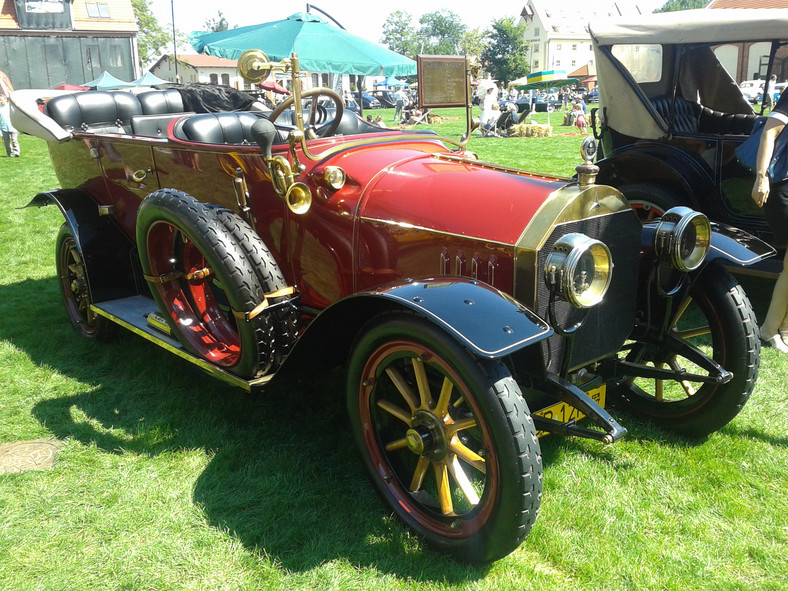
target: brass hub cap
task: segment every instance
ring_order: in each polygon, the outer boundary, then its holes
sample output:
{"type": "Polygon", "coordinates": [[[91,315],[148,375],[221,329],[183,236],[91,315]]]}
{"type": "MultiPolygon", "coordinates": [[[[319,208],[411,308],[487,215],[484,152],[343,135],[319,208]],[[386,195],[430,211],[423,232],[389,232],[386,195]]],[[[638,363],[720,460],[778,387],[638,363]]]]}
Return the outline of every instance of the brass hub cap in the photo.
{"type": "Polygon", "coordinates": [[[409,450],[415,454],[427,457],[433,460],[439,460],[446,456],[448,449],[447,439],[444,426],[441,420],[430,412],[419,410],[414,414],[410,429],[406,433],[405,439],[409,450]]]}

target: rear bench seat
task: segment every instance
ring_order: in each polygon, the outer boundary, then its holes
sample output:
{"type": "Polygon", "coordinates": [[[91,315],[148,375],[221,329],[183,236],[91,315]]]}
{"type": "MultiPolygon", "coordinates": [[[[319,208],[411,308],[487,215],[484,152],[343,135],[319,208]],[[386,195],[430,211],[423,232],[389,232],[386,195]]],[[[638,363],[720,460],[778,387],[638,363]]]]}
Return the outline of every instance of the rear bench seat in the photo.
{"type": "Polygon", "coordinates": [[[186,115],[180,93],[174,89],[149,91],[136,95],[128,92],[88,91],[55,97],[46,104],[44,112],[68,132],[78,131],[101,134],[131,134],[140,136],[165,138],[168,125],[171,120],[186,115]]]}
{"type": "Polygon", "coordinates": [[[77,93],[54,97],[46,103],[45,113],[67,131],[82,131],[92,133],[104,133],[127,134],[131,133],[131,121],[133,117],[142,114],[142,109],[139,101],[135,95],[125,92],[86,91],[77,93]]]}
{"type": "MultiPolygon", "coordinates": [[[[694,102],[688,101],[681,97],[677,97],[674,116],[674,131],[684,134],[706,133],[713,134],[732,134],[749,135],[758,115],[751,114],[727,113],[710,109],[694,102]]],[[[657,96],[650,99],[655,109],[666,122],[669,120],[671,100],[670,96],[657,96]]]]}

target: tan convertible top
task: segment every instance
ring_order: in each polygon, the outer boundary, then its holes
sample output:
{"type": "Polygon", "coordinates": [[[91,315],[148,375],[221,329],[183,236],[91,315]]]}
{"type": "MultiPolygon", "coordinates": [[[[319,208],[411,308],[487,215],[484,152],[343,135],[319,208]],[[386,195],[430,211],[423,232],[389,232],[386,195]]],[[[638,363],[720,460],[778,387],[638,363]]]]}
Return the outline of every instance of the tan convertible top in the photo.
{"type": "Polygon", "coordinates": [[[628,17],[591,21],[589,27],[593,39],[598,45],[659,43],[663,44],[698,43],[719,43],[749,41],[765,41],[788,37],[788,9],[698,9],[645,15],[638,17],[628,17]]]}

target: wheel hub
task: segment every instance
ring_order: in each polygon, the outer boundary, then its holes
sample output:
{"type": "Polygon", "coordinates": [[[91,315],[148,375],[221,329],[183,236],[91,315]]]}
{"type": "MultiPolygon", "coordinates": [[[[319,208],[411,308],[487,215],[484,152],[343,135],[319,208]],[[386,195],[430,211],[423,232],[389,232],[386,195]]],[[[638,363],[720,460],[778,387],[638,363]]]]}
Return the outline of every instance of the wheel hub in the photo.
{"type": "Polygon", "coordinates": [[[411,427],[406,433],[405,438],[408,449],[413,453],[422,456],[428,457],[433,460],[440,460],[447,454],[448,444],[442,421],[434,415],[425,411],[417,411],[414,415],[411,427]]]}

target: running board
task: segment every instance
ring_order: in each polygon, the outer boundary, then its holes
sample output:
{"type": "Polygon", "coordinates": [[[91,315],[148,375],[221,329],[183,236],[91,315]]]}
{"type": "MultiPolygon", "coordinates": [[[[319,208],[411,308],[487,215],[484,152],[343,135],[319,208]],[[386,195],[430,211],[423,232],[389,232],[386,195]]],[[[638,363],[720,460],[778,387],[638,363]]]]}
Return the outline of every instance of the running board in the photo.
{"type": "Polygon", "coordinates": [[[252,380],[245,380],[185,350],[179,342],[164,332],[169,326],[156,320],[149,322],[149,315],[153,320],[160,316],[158,308],[152,299],[142,296],[134,296],[90,305],[95,313],[189,362],[217,378],[234,386],[239,387],[249,392],[265,384],[271,379],[272,375],[266,376],[252,380]]]}

